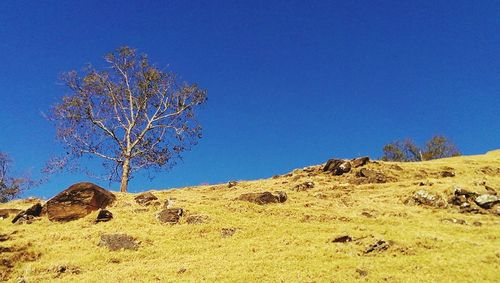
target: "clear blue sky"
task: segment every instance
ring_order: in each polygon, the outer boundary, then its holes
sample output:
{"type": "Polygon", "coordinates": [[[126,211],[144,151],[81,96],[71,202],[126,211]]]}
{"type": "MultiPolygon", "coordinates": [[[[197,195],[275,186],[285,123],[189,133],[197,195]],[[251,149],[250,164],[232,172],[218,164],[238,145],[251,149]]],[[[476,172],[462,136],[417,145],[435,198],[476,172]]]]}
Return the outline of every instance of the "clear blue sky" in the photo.
{"type": "MultiPolygon", "coordinates": [[[[80,69],[85,63],[102,64],[104,54],[122,45],[132,46],[147,54],[159,66],[168,67],[188,81],[197,83],[208,90],[209,100],[200,113],[199,119],[204,127],[204,137],[194,149],[184,155],[184,160],[172,170],[155,174],[154,181],[140,175],[130,182],[130,191],[223,182],[235,179],[264,178],[300,167],[321,163],[332,157],[380,156],[384,143],[410,136],[420,144],[435,134],[443,134],[451,138],[465,154],[478,154],[500,147],[500,1],[161,1],[102,1],[0,1],[0,150],[8,153],[15,161],[15,172],[32,172],[35,178],[49,156],[62,152],[61,146],[55,142],[55,129],[41,116],[67,92],[58,82],[59,73],[73,69],[80,69]]],[[[89,179],[82,174],[61,174],[26,194],[49,197],[73,183],[89,179]]],[[[95,181],[106,188],[118,189],[118,184],[95,181]]]]}

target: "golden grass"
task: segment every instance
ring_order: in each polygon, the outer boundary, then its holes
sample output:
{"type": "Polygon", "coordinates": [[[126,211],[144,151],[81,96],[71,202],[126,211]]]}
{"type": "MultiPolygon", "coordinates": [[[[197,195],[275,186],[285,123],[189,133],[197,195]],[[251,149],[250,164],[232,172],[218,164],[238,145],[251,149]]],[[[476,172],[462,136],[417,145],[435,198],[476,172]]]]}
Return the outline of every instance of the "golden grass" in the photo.
{"type": "MultiPolygon", "coordinates": [[[[76,221],[65,223],[54,223],[44,218],[29,225],[12,225],[9,220],[0,221],[0,234],[11,234],[12,240],[0,242],[0,246],[25,247],[30,251],[41,254],[39,260],[18,262],[8,278],[14,283],[21,277],[27,282],[313,282],[389,281],[394,282],[500,282],[500,229],[498,216],[491,215],[460,214],[456,208],[441,209],[403,204],[403,200],[417,190],[424,189],[444,196],[451,193],[454,185],[483,192],[482,180],[495,189],[500,188],[500,154],[499,150],[482,155],[457,157],[417,163],[395,163],[379,162],[367,165],[397,179],[396,183],[351,185],[345,176],[337,177],[322,173],[309,175],[301,169],[293,170],[292,175],[271,179],[239,182],[236,187],[228,188],[225,184],[158,191],[152,191],[161,199],[174,198],[176,207],[184,207],[185,215],[178,225],[162,225],[154,217],[159,208],[148,207],[146,211],[136,211],[140,206],[132,200],[135,195],[117,193],[118,201],[110,208],[115,218],[107,223],[92,224],[98,212],[76,221]],[[111,251],[97,246],[100,234],[125,233],[137,238],[141,243],[138,251],[111,251]],[[241,193],[282,190],[288,194],[289,200],[282,204],[259,205],[235,200],[241,193]],[[364,249],[379,239],[383,239],[391,243],[389,250],[364,254],[364,249]],[[292,189],[295,185],[307,181],[312,181],[317,185],[312,190],[298,192],[292,189]],[[185,219],[191,215],[204,215],[209,219],[204,224],[188,224],[185,219]],[[351,235],[356,241],[348,243],[332,243],[331,240],[340,235],[351,235]],[[457,176],[444,179],[438,174],[447,167],[453,168],[457,176]],[[443,223],[443,218],[456,218],[466,220],[467,225],[443,223]],[[237,228],[236,233],[230,237],[221,237],[222,228],[237,228]],[[419,181],[432,182],[432,186],[418,186],[419,181]],[[57,272],[58,266],[67,266],[66,273],[57,272]],[[472,222],[481,222],[483,226],[474,226],[472,222]],[[396,164],[404,170],[394,169],[396,164]]],[[[17,200],[0,206],[0,208],[26,208],[32,204],[25,201],[17,200]]]]}

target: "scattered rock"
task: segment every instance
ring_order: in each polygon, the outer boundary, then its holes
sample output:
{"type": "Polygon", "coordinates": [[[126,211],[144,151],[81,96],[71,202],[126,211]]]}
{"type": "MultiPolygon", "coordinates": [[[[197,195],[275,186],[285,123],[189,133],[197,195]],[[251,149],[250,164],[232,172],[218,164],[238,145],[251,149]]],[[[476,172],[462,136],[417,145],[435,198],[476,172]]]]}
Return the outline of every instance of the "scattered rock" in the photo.
{"type": "Polygon", "coordinates": [[[43,210],[47,213],[49,220],[64,222],[79,219],[89,214],[94,211],[105,208],[116,200],[116,198],[114,194],[94,184],[85,182],[83,183],[78,183],[71,186],[51,199],[44,205],[43,210]]]}
{"type": "Polygon", "coordinates": [[[359,275],[361,277],[366,277],[368,274],[368,272],[364,270],[357,268],[356,271],[359,275]]]}
{"type": "Polygon", "coordinates": [[[403,171],[404,170],[401,166],[394,164],[393,164],[388,168],[399,171],[403,171]]]}
{"type": "Polygon", "coordinates": [[[109,250],[114,251],[122,249],[136,250],[139,248],[139,244],[134,237],[124,234],[104,234],[106,235],[101,235],[100,240],[98,246],[103,247],[107,247],[109,250]]]}
{"type": "Polygon", "coordinates": [[[233,236],[236,233],[237,229],[235,228],[222,228],[221,231],[221,236],[224,238],[233,236]]]}
{"type": "Polygon", "coordinates": [[[279,191],[275,195],[269,192],[253,193],[246,193],[241,195],[236,199],[239,200],[246,201],[255,203],[261,205],[272,203],[282,203],[286,201],[287,199],[287,195],[285,192],[279,191]]]}
{"type": "Polygon", "coordinates": [[[143,206],[148,206],[154,204],[160,204],[157,202],[158,198],[155,195],[150,192],[145,192],[147,193],[142,193],[135,197],[134,200],[139,204],[143,206]]]}
{"type": "Polygon", "coordinates": [[[314,182],[309,181],[296,185],[293,189],[293,190],[298,191],[305,191],[314,188],[315,185],[314,182]]]}
{"type": "Polygon", "coordinates": [[[235,187],[238,183],[235,181],[229,181],[228,184],[228,188],[230,188],[235,187]]]}
{"type": "Polygon", "coordinates": [[[335,175],[339,176],[350,171],[352,166],[350,162],[345,160],[337,159],[329,159],[323,169],[324,172],[330,172],[334,175],[335,175]]]}
{"type": "Polygon", "coordinates": [[[498,196],[488,194],[484,194],[475,198],[475,203],[482,208],[487,209],[489,209],[495,205],[495,204],[500,203],[500,200],[496,197],[498,196]]]}
{"type": "Polygon", "coordinates": [[[10,236],[7,234],[0,234],[0,242],[2,242],[10,240],[10,236]]]}
{"type": "Polygon", "coordinates": [[[362,168],[356,175],[357,177],[362,178],[366,178],[364,181],[368,183],[386,183],[387,181],[387,177],[383,174],[374,170],[369,169],[365,168],[362,168]]]}
{"type": "Polygon", "coordinates": [[[479,195],[475,192],[472,192],[462,188],[455,186],[454,189],[454,195],[457,196],[465,196],[467,198],[471,197],[475,197],[479,195]]]}
{"type": "Polygon", "coordinates": [[[497,191],[493,188],[489,186],[485,185],[485,188],[487,192],[487,194],[494,195],[496,196],[497,195],[497,191]]]}
{"type": "Polygon", "coordinates": [[[367,249],[363,252],[366,254],[370,253],[374,251],[378,252],[386,250],[389,248],[389,243],[384,240],[378,240],[377,242],[373,244],[366,248],[367,249]]]}
{"type": "Polygon", "coordinates": [[[178,223],[183,214],[183,209],[181,208],[171,208],[169,209],[165,209],[158,213],[157,218],[159,221],[163,223],[174,224],[178,223]]]}
{"type": "Polygon", "coordinates": [[[55,272],[55,278],[58,278],[64,274],[80,274],[81,272],[80,268],[78,267],[71,266],[65,265],[60,265],[53,268],[52,271],[55,272]]]}
{"type": "Polygon", "coordinates": [[[366,217],[369,218],[375,218],[375,214],[374,216],[372,213],[365,211],[364,210],[361,214],[361,215],[366,217]]]}
{"type": "Polygon", "coordinates": [[[482,226],[482,223],[478,221],[477,221],[473,222],[474,227],[475,226],[479,226],[477,227],[482,226]]]}
{"type": "Polygon", "coordinates": [[[449,218],[442,219],[442,222],[445,222],[455,224],[466,225],[467,223],[466,221],[462,219],[450,218],[449,218]]]}
{"type": "Polygon", "coordinates": [[[9,217],[9,215],[13,215],[12,214],[16,215],[22,212],[24,210],[18,209],[0,209],[0,219],[5,219],[9,217]]]}
{"type": "Polygon", "coordinates": [[[355,158],[350,161],[353,168],[355,168],[360,167],[365,165],[369,162],[370,158],[365,156],[366,157],[363,157],[355,158]]]}
{"type": "Polygon", "coordinates": [[[441,177],[455,177],[455,173],[452,171],[442,171],[441,173],[441,177]]]}
{"type": "Polygon", "coordinates": [[[204,215],[191,215],[186,218],[186,223],[191,224],[202,224],[208,222],[209,218],[208,216],[204,215]]]}
{"type": "Polygon", "coordinates": [[[340,243],[351,242],[353,240],[351,236],[347,235],[344,235],[342,236],[337,237],[331,241],[334,243],[340,243]]]}
{"type": "Polygon", "coordinates": [[[95,221],[95,223],[104,222],[110,221],[113,217],[113,214],[108,210],[103,209],[101,210],[100,210],[97,217],[95,221]]]}
{"type": "Polygon", "coordinates": [[[412,202],[419,205],[425,205],[435,207],[442,208],[446,207],[446,203],[440,196],[436,195],[430,193],[425,190],[420,190],[416,192],[415,192],[411,198],[406,201],[406,203],[410,203],[412,202]]]}
{"type": "Polygon", "coordinates": [[[184,267],[181,267],[177,272],[177,274],[182,274],[186,272],[188,270],[184,267]]]}
{"type": "Polygon", "coordinates": [[[11,223],[15,223],[22,224],[22,223],[31,224],[34,218],[40,216],[42,212],[42,206],[39,202],[26,210],[21,212],[14,217],[11,223]]]}

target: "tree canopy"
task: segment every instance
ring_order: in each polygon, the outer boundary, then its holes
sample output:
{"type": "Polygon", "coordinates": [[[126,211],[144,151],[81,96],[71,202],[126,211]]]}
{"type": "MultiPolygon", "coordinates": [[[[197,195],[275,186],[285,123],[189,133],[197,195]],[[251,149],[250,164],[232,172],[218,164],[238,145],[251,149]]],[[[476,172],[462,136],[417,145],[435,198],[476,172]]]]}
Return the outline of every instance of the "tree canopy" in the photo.
{"type": "Polygon", "coordinates": [[[121,181],[120,191],[127,191],[128,182],[134,172],[143,169],[172,167],[184,151],[189,150],[201,136],[201,127],[195,118],[195,110],[206,101],[206,91],[193,84],[181,82],[173,72],[166,72],[152,65],[145,54],[139,55],[136,50],[129,47],[121,47],[105,56],[107,68],[98,70],[88,65],[80,75],[77,71],[66,72],[62,77],[62,81],[70,92],[57,104],[52,109],[50,117],[57,129],[57,138],[62,142],[68,153],[62,160],[53,160],[48,166],[67,166],[67,160],[75,160],[86,155],[102,158],[109,180],[121,181]]]}

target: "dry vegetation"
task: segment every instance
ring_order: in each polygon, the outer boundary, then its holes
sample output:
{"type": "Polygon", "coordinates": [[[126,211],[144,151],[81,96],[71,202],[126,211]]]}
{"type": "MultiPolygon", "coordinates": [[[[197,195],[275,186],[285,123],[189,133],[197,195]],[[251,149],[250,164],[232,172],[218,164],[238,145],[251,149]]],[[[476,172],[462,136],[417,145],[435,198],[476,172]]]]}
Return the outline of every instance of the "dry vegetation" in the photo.
{"type": "MultiPolygon", "coordinates": [[[[355,172],[338,177],[321,172],[321,165],[295,170],[289,174],[268,179],[238,182],[236,186],[229,188],[226,184],[157,191],[152,192],[162,200],[173,199],[176,207],[184,207],[185,214],[179,224],[167,225],[160,223],[154,218],[160,207],[142,207],[133,201],[134,194],[117,193],[118,201],[108,209],[114,213],[114,219],[109,222],[93,224],[97,212],[82,219],[66,223],[52,223],[46,217],[31,224],[15,225],[8,220],[0,220],[0,272],[4,272],[5,279],[15,282],[21,278],[26,282],[136,282],[141,281],[186,282],[345,282],[357,281],[382,282],[500,282],[500,218],[493,213],[481,214],[463,214],[456,207],[436,208],[404,203],[416,191],[422,189],[447,198],[456,186],[479,192],[485,191],[484,184],[500,190],[500,149],[484,155],[458,157],[415,163],[374,162],[366,166],[383,173],[389,178],[387,183],[356,184],[355,172]],[[111,251],[98,246],[100,235],[110,233],[126,233],[141,242],[138,251],[131,250],[111,251]],[[261,205],[235,200],[241,193],[283,190],[289,195],[286,203],[261,205]],[[389,243],[389,249],[365,253],[367,247],[381,239],[389,243]],[[348,234],[354,240],[346,243],[332,243],[333,238],[348,234]],[[295,191],[294,186],[309,181],[314,182],[314,188],[295,191]],[[442,170],[453,170],[456,177],[441,177],[442,170]],[[444,219],[464,220],[465,224],[453,223],[444,219]]],[[[0,205],[0,208],[27,208],[33,203],[24,199],[0,205]]]]}

